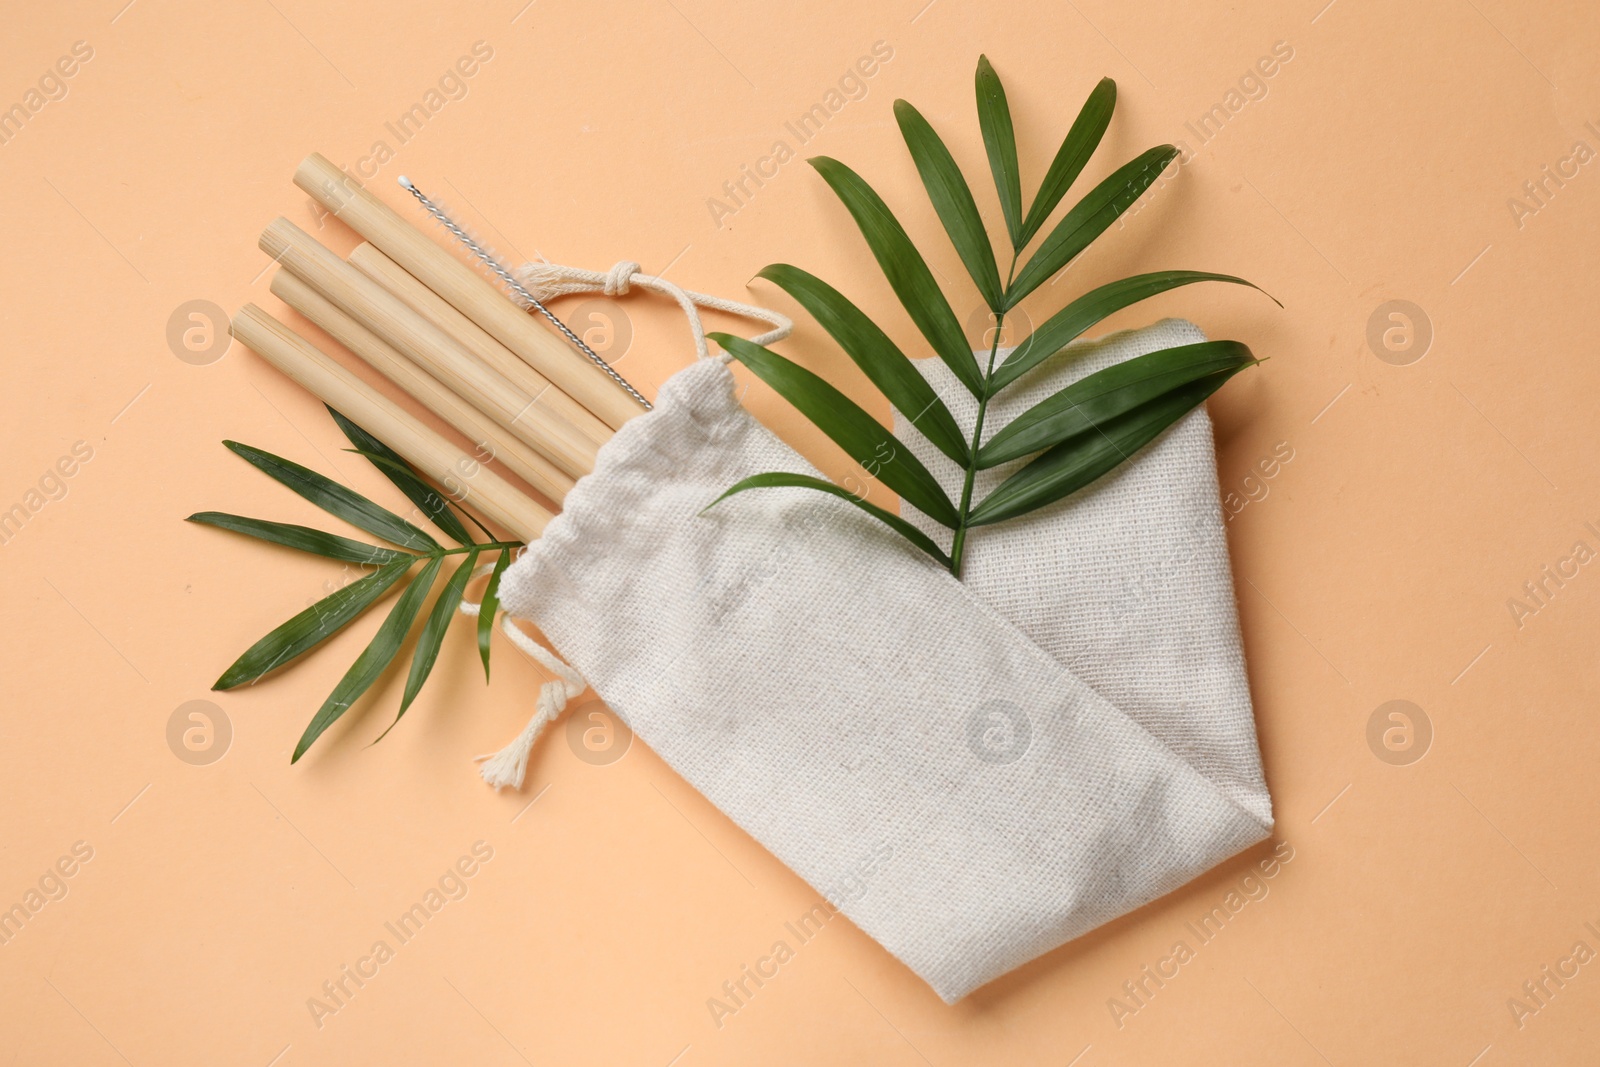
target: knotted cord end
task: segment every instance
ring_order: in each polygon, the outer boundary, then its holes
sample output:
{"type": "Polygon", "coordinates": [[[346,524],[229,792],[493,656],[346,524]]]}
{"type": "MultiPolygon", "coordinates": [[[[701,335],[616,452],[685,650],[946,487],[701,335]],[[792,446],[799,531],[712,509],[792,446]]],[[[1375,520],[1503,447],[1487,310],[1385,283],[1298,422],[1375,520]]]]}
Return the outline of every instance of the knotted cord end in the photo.
{"type": "Polygon", "coordinates": [[[561,268],[555,265],[541,262],[530,262],[517,269],[514,273],[517,279],[534,299],[542,303],[558,296],[580,291],[584,291],[584,287],[575,287],[565,281],[561,268]]]}
{"type": "Polygon", "coordinates": [[[793,329],[792,321],[779,312],[684,289],[662,277],[645,274],[637,261],[621,260],[604,273],[543,262],[528,262],[515,272],[516,279],[533,299],[541,303],[557,296],[581,293],[601,293],[608,297],[618,297],[628,294],[635,285],[664,295],[676,301],[685,313],[699,358],[708,358],[708,346],[698,309],[712,309],[767,323],[772,329],[753,339],[755,344],[770,345],[787,337],[793,329]]]}
{"type": "Polygon", "coordinates": [[[498,753],[477,757],[482,764],[479,775],[497,791],[504,787],[521,788],[532,750],[545,728],[561,716],[571,700],[586,690],[588,684],[581,675],[514,625],[508,614],[501,621],[501,629],[515,645],[557,676],[540,687],[533,716],[515,739],[498,753]]]}

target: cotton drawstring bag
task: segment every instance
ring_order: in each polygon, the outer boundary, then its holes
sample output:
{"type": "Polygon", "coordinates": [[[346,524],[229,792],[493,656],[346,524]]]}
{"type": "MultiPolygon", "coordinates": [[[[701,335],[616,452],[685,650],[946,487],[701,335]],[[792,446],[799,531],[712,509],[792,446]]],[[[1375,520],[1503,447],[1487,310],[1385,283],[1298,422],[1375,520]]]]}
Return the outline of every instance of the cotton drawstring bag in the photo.
{"type": "MultiPolygon", "coordinates": [[[[818,472],[741,408],[725,361],[704,358],[667,380],[652,411],[629,421],[601,450],[594,470],[569,493],[562,513],[503,575],[500,594],[507,613],[534,621],[567,664],[538,652],[559,678],[543,687],[526,743],[587,683],[668,765],[949,1001],[1089,930],[1162,895],[1268,834],[1265,793],[1250,801],[1261,774],[1230,765],[1239,716],[1250,720],[1247,693],[1228,721],[1188,736],[1173,709],[1185,700],[1180,686],[1193,680],[1206,708],[1227,696],[1229,638],[1239,659],[1234,604],[1215,589],[1193,612],[1215,611],[1223,645],[1198,657],[1195,679],[1174,668],[1145,685],[1131,666],[1095,676],[1134,705],[1122,708],[1065,661],[1093,651],[1067,614],[1037,621],[1037,640],[1025,631],[1028,593],[1009,598],[995,591],[1005,572],[999,561],[981,568],[994,603],[845,502],[801,489],[747,491],[705,511],[734,482],[764,471],[818,472]]],[[[1122,553],[1120,539],[1089,545],[1036,528],[1033,540],[993,543],[993,554],[1065,552],[1064,565],[1105,566],[1090,557],[1122,553]]],[[[1166,484],[1173,471],[1129,484],[1152,515],[1171,507],[1187,488],[1166,484]]],[[[1179,466],[1209,478],[1211,516],[1220,524],[1208,424],[1181,447],[1205,452],[1179,466]]],[[[1144,611],[1134,634],[1157,628],[1164,609],[1144,611]]],[[[503,764],[485,771],[491,781],[521,780],[503,764]]],[[[1152,446],[1151,456],[1184,430],[1182,424],[1152,446]]],[[[1145,454],[1106,481],[1149,461],[1145,454]]]]}
{"type": "MultiPolygon", "coordinates": [[[[1246,810],[1271,825],[1271,802],[1264,782],[1238,624],[1209,416],[1204,406],[1194,409],[1134,459],[1068,499],[1012,521],[975,528],[968,533],[964,586],[1197,769],[1246,810]]],[[[1187,320],[1167,319],[1146,327],[1072,345],[990,401],[985,424],[996,434],[1021,413],[1070,384],[1107,367],[1161,349],[1203,342],[1207,337],[1187,320]]],[[[978,403],[939,359],[914,361],[970,439],[978,403]]],[[[964,474],[896,411],[895,433],[950,493],[959,493],[964,474]]],[[[1028,461],[1020,460],[976,473],[974,499],[979,499],[1028,461]]],[[[948,550],[951,532],[909,507],[904,516],[948,550]]]]}

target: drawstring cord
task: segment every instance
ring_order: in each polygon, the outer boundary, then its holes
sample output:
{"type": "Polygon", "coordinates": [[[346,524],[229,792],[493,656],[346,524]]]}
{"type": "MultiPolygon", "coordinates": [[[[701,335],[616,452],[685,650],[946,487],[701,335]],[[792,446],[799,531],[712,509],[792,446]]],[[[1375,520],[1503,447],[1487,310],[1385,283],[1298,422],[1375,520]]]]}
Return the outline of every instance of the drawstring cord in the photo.
{"type": "Polygon", "coordinates": [[[643,273],[638,262],[623,260],[605,273],[541,262],[528,263],[515,272],[519,281],[540,303],[561,295],[599,293],[609,297],[619,297],[627,294],[633,285],[665,295],[677,302],[686,315],[694,340],[698,358],[709,358],[709,349],[698,309],[721,311],[764,322],[772,326],[772,330],[751,339],[754,344],[769,345],[788,337],[793,329],[792,321],[780,313],[756,306],[684,289],[664,278],[643,273]]]}
{"type": "MultiPolygon", "coordinates": [[[[516,647],[528,655],[557,678],[540,686],[534,715],[518,736],[500,752],[477,756],[476,760],[481,763],[480,776],[498,791],[504,787],[521,788],[532,749],[545,728],[562,714],[571,700],[585,691],[588,685],[580,674],[516,626],[509,613],[502,616],[499,627],[516,647]]],[[[464,599],[458,608],[462,614],[471,617],[481,616],[482,604],[464,599]]],[[[492,572],[495,564],[489,563],[476,568],[472,577],[476,579],[492,572]]]]}
{"type": "MultiPolygon", "coordinates": [[[[672,298],[684,312],[690,326],[699,360],[710,356],[700,310],[708,308],[768,323],[773,329],[750,340],[766,346],[790,336],[794,323],[779,312],[684,289],[661,277],[644,274],[637,262],[624,260],[604,273],[546,263],[528,263],[514,273],[519,281],[539,303],[561,295],[599,293],[609,297],[624,297],[634,285],[672,298]]],[[[481,777],[497,790],[508,786],[514,789],[522,786],[532,749],[546,728],[562,715],[571,701],[586,690],[587,683],[580,673],[518,628],[508,613],[501,618],[501,631],[520,649],[556,677],[540,685],[533,716],[517,737],[500,752],[479,757],[481,777]]],[[[460,606],[461,613],[475,617],[481,613],[481,604],[463,600],[460,606]]],[[[490,573],[494,565],[484,564],[475,571],[474,578],[490,573]]],[[[732,358],[725,353],[720,358],[725,362],[732,358]]]]}
{"type": "Polygon", "coordinates": [[[558,677],[542,684],[537,695],[535,712],[526,726],[512,742],[498,753],[477,757],[482,766],[479,772],[486,782],[497,790],[504,787],[521,788],[532,749],[546,727],[562,715],[571,700],[585,691],[587,683],[579,673],[514,625],[510,616],[501,619],[501,629],[514,644],[558,677]]]}

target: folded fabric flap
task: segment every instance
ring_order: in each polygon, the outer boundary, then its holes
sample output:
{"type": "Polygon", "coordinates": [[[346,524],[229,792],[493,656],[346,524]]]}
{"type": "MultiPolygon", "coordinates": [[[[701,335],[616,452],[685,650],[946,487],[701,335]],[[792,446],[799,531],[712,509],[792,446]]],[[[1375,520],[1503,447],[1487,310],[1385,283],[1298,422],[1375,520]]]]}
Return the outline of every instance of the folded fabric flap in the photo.
{"type": "Polygon", "coordinates": [[[949,1000],[1163,893],[1266,835],[1267,826],[916,550],[844,502],[800,489],[756,489],[700,512],[738,479],[767,470],[814,471],[738,407],[727,368],[708,360],[679,373],[663,387],[656,410],[629,422],[601,452],[595,474],[580,481],[546,534],[504,576],[501,595],[508,611],[531,618],[637,734],[705,796],[949,1000]]]}
{"type": "MultiPolygon", "coordinates": [[[[1271,803],[1263,776],[1242,647],[1210,419],[1202,406],[1186,416],[1116,470],[1071,497],[1018,519],[970,531],[963,577],[965,587],[1028,635],[1035,643],[1151,732],[1258,818],[1271,822],[1271,803]]],[[[1027,374],[989,403],[984,432],[990,438],[1030,407],[1094,372],[1147,353],[1206,340],[1199,328],[1181,319],[1165,319],[1151,325],[1074,343],[1027,374]]],[[[967,435],[976,420],[977,403],[937,357],[915,361],[967,435]]],[[[964,473],[896,412],[895,433],[947,489],[958,493],[964,473]]],[[[973,497],[980,500],[1029,461],[1020,460],[977,473],[973,497]]],[[[948,531],[908,508],[905,518],[947,544],[948,531]]]]}

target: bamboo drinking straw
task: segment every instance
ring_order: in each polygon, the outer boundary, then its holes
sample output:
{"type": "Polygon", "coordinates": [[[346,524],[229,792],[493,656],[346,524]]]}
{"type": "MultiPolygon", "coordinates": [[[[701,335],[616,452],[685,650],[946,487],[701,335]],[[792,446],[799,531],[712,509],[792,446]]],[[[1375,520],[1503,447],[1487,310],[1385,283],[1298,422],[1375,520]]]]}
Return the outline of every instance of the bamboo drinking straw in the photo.
{"type": "Polygon", "coordinates": [[[462,450],[397,407],[356,376],[254,304],[248,304],[232,319],[231,334],[303,387],[366,429],[441,486],[462,486],[476,510],[517,537],[529,542],[539,537],[552,515],[462,450]]]}
{"type": "Polygon", "coordinates": [[[433,325],[287,220],[279,217],[262,233],[259,246],[288,270],[407,357],[423,366],[445,385],[547,457],[572,476],[579,477],[593,467],[597,445],[545,404],[542,394],[553,392],[547,382],[542,392],[532,393],[493,369],[486,367],[433,325]]]}
{"type": "MultiPolygon", "coordinates": [[[[349,254],[348,262],[449,336],[482,362],[516,380],[507,368],[520,369],[526,376],[540,377],[502,344],[370,243],[362,243],[349,254]]],[[[610,438],[613,429],[559,390],[553,388],[541,395],[540,402],[586,435],[597,447],[610,438]]]]}
{"type": "Polygon", "coordinates": [[[403,268],[554,383],[559,388],[614,429],[643,411],[597,367],[530,319],[489,282],[462,263],[319,154],[312,153],[296,170],[294,182],[403,268]]]}
{"type": "Polygon", "coordinates": [[[271,292],[373,367],[499,462],[548,498],[559,503],[573,484],[573,479],[443,386],[292,273],[279,269],[271,282],[271,292]]]}

